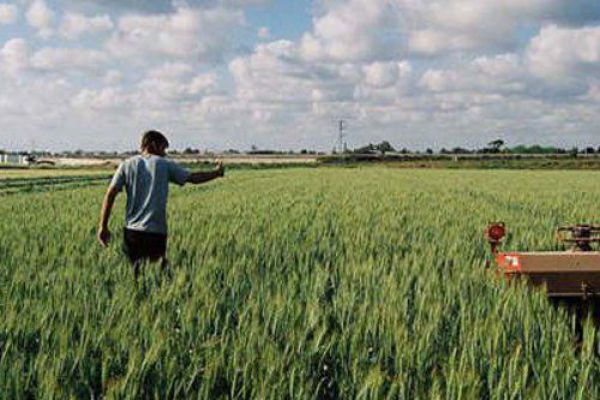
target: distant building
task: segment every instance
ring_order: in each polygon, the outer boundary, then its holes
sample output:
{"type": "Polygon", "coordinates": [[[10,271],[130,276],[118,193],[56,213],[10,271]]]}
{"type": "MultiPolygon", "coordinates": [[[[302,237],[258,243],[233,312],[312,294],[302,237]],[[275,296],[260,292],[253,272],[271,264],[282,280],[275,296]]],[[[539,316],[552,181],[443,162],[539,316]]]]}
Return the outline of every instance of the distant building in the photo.
{"type": "Polygon", "coordinates": [[[27,155],[23,155],[11,153],[7,153],[9,154],[0,154],[0,165],[21,165],[25,166],[30,164],[30,157],[27,155]]]}

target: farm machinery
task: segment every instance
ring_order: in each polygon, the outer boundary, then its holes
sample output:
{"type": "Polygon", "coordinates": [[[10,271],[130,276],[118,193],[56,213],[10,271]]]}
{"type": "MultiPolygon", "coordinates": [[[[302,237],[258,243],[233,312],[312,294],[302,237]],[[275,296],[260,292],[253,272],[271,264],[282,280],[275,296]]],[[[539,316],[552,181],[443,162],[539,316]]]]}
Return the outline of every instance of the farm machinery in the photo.
{"type": "Polygon", "coordinates": [[[497,271],[509,280],[525,278],[532,286],[545,286],[548,297],[588,303],[586,300],[592,300],[600,299],[600,252],[594,248],[600,241],[600,226],[588,225],[562,226],[556,230],[556,237],[558,242],[564,245],[565,251],[536,251],[530,252],[510,251],[497,251],[506,233],[505,223],[491,223],[484,232],[489,243],[497,265],[497,271]]]}

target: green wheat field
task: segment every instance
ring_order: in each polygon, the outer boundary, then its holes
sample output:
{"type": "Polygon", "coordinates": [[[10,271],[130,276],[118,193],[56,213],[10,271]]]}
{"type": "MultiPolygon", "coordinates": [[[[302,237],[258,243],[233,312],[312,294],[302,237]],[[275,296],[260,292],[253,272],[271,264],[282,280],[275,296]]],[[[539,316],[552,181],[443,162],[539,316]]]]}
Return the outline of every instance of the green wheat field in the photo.
{"type": "Polygon", "coordinates": [[[544,171],[408,170],[379,167],[232,171],[226,179],[197,187],[171,188],[169,252],[171,274],[162,273],[158,265],[147,265],[138,284],[120,249],[125,196],[120,196],[111,222],[113,237],[109,250],[97,245],[95,234],[106,177],[94,180],[84,173],[40,188],[26,181],[46,177],[0,177],[0,399],[60,398],[177,399],[191,398],[294,399],[354,398],[447,399],[596,398],[600,396],[600,337],[592,323],[584,323],[582,339],[577,339],[576,319],[564,309],[550,305],[543,293],[520,284],[508,285],[486,266],[490,254],[482,232],[489,221],[503,220],[509,228],[506,249],[548,250],[557,248],[552,231],[560,224],[600,221],[600,172],[544,171]]]}

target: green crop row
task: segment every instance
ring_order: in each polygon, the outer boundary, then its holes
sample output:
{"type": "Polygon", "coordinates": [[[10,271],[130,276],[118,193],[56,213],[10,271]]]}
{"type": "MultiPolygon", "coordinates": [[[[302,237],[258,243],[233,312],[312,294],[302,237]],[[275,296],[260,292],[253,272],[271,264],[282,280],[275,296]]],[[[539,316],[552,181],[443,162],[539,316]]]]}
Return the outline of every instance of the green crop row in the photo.
{"type": "Polygon", "coordinates": [[[101,184],[105,184],[110,181],[110,176],[105,175],[103,176],[83,176],[61,177],[51,177],[24,179],[20,178],[16,179],[12,179],[0,180],[0,195],[53,190],[76,189],[82,187],[101,184]]]}

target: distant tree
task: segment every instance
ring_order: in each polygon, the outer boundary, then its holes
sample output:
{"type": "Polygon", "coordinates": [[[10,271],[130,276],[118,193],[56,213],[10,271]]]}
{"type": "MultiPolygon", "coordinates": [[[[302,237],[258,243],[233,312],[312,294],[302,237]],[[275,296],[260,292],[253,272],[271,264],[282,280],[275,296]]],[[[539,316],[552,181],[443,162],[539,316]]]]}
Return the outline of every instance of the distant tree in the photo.
{"type": "Polygon", "coordinates": [[[488,146],[485,152],[494,153],[499,153],[504,145],[505,145],[505,142],[501,139],[497,139],[488,143],[488,146]]]}
{"type": "Polygon", "coordinates": [[[593,147],[589,146],[590,147],[586,147],[584,151],[585,154],[593,154],[595,153],[595,149],[593,147]]]}
{"type": "Polygon", "coordinates": [[[387,152],[395,152],[395,150],[393,146],[387,141],[383,141],[375,147],[377,147],[377,148],[380,152],[385,154],[387,152]]]}
{"type": "Polygon", "coordinates": [[[505,145],[505,144],[504,140],[500,139],[496,139],[496,140],[490,142],[487,144],[491,147],[494,147],[499,148],[505,145]]]}
{"type": "Polygon", "coordinates": [[[375,146],[373,144],[369,143],[368,145],[361,147],[358,148],[354,150],[354,153],[359,154],[371,154],[375,152],[376,150],[375,146]]]}
{"type": "Polygon", "coordinates": [[[579,149],[576,147],[574,147],[569,150],[569,155],[572,157],[577,157],[578,153],[579,153],[579,149]]]}
{"type": "Polygon", "coordinates": [[[183,154],[188,155],[195,154],[199,154],[200,152],[200,150],[198,149],[194,149],[190,147],[186,147],[183,151],[183,154]]]}
{"type": "Polygon", "coordinates": [[[272,155],[276,154],[280,155],[287,154],[289,153],[286,151],[267,149],[260,149],[256,148],[253,150],[251,150],[247,152],[247,154],[258,155],[272,155]]]}
{"type": "Polygon", "coordinates": [[[300,152],[300,154],[304,155],[311,154],[311,155],[313,154],[317,154],[317,151],[309,149],[301,149],[300,152]]]}
{"type": "Polygon", "coordinates": [[[551,146],[545,146],[535,145],[527,146],[523,145],[519,145],[507,150],[511,153],[520,154],[565,154],[567,151],[564,149],[551,146]]]}
{"type": "Polygon", "coordinates": [[[459,147],[455,147],[450,151],[454,154],[466,154],[471,153],[471,151],[467,149],[459,147]]]}
{"type": "Polygon", "coordinates": [[[425,152],[427,153],[425,154],[431,155],[435,152],[430,148],[427,148],[425,152]]]}
{"type": "Polygon", "coordinates": [[[387,152],[394,152],[396,151],[392,145],[387,141],[382,141],[381,143],[375,144],[369,143],[368,145],[355,149],[353,152],[357,154],[367,154],[380,153],[384,154],[387,152]]]}

